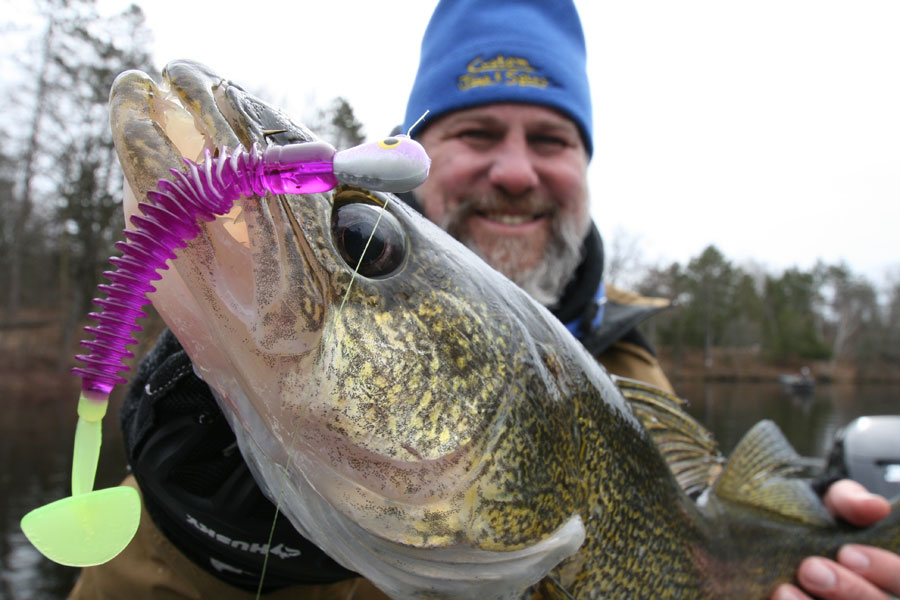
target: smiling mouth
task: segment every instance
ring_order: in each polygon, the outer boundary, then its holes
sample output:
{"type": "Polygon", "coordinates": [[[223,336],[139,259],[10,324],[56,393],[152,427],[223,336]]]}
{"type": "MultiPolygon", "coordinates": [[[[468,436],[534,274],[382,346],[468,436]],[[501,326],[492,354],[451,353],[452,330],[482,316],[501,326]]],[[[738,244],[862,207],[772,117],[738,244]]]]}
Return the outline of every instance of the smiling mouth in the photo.
{"type": "Polygon", "coordinates": [[[485,220],[509,226],[519,226],[542,221],[550,216],[550,212],[543,212],[534,214],[526,213],[496,212],[490,212],[474,211],[473,215],[485,220]]]}

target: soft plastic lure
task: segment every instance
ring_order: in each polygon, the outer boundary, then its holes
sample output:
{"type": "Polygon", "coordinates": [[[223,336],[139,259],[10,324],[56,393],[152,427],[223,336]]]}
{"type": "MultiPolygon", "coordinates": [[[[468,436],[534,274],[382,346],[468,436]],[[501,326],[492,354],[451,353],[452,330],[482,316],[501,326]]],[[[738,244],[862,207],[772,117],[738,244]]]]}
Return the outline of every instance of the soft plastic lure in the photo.
{"type": "Polygon", "coordinates": [[[124,549],[136,533],[140,516],[140,501],[136,489],[124,486],[93,491],[101,441],[101,421],[107,410],[109,396],[115,385],[127,381],[118,374],[128,370],[123,359],[133,356],[125,347],[136,342],[132,334],[142,329],[135,321],[144,316],[143,307],[150,302],[146,296],[155,290],[150,282],[162,278],[156,271],[167,268],[166,261],[176,259],[175,250],[182,248],[200,232],[200,221],[210,221],[228,212],[239,197],[325,192],[344,182],[374,190],[397,193],[412,190],[425,180],[431,162],[421,145],[405,135],[396,135],[338,152],[326,142],[310,142],[260,148],[256,144],[248,151],[240,149],[232,153],[225,149],[214,159],[207,150],[205,162],[198,165],[187,159],[188,173],[172,170],[173,180],[159,180],[158,191],[147,192],[148,202],[139,203],[141,214],[130,218],[136,229],[123,231],[126,239],[115,244],[123,256],[109,259],[117,269],[103,274],[112,283],[97,286],[108,296],[93,301],[104,310],[90,315],[99,325],[86,328],[95,338],[81,342],[92,354],[77,356],[85,365],[72,371],[82,377],[72,469],[72,495],[33,510],[20,521],[24,533],[34,546],[49,559],[68,566],[88,566],[105,563],[124,549]]]}

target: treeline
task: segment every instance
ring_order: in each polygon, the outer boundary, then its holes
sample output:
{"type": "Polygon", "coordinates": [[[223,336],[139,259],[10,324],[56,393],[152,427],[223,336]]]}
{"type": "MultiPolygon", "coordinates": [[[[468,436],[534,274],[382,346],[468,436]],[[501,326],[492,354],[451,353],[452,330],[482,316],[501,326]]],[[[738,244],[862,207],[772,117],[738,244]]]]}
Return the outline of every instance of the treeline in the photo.
{"type": "Polygon", "coordinates": [[[845,264],[827,264],[820,262],[808,270],[792,268],[780,273],[749,272],[729,260],[714,246],[709,246],[687,263],[647,269],[635,287],[640,293],[672,299],[677,307],[660,314],[647,327],[657,345],[670,351],[677,357],[689,351],[703,350],[708,366],[715,348],[744,349],[769,362],[808,361],[849,361],[861,365],[900,365],[900,280],[880,290],[868,279],[854,272],[845,264]]]}

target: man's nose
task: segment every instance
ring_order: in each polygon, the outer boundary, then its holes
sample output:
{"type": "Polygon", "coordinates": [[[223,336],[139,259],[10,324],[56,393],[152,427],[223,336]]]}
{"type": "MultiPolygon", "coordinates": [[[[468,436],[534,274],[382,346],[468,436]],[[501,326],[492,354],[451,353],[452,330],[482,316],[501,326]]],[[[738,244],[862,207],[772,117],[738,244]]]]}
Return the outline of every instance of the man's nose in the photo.
{"type": "Polygon", "coordinates": [[[539,180],[526,140],[506,140],[497,150],[489,172],[489,180],[492,185],[503,190],[509,195],[516,196],[526,193],[537,187],[539,180]]]}

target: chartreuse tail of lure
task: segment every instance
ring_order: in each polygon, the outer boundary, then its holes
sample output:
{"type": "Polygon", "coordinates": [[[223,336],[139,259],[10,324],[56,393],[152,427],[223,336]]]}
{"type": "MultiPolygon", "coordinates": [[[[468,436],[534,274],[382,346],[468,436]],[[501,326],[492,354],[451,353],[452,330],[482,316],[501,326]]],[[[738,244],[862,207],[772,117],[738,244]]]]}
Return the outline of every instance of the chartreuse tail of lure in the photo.
{"type": "Polygon", "coordinates": [[[127,241],[116,243],[123,256],[109,259],[118,269],[103,274],[112,283],[98,286],[108,296],[93,301],[104,310],[90,315],[99,325],[86,328],[95,338],[81,343],[93,353],[76,357],[85,365],[72,371],[82,377],[72,469],[72,495],[33,510],[21,519],[22,530],[34,546],[49,559],[64,565],[81,567],[102,564],[119,554],[136,534],[141,511],[138,491],[126,486],[93,490],[101,443],[101,423],[107,409],[109,395],[115,385],[126,381],[117,374],[128,370],[123,359],[133,356],[125,347],[134,343],[133,333],[142,330],[135,322],[141,317],[159,270],[167,269],[167,261],[176,259],[175,250],[182,248],[200,232],[199,221],[210,221],[228,212],[238,197],[288,193],[297,194],[328,191],[341,182],[388,192],[410,191],[426,179],[430,162],[422,146],[406,136],[398,135],[338,152],[326,143],[312,142],[230,152],[224,148],[216,159],[208,155],[201,166],[186,160],[188,173],[172,170],[173,178],[160,180],[157,191],[147,192],[148,201],[140,203],[141,216],[131,217],[136,229],[124,231],[127,241]]]}
{"type": "Polygon", "coordinates": [[[137,532],[141,509],[139,495],[133,487],[122,486],[92,491],[101,441],[101,421],[108,405],[105,398],[92,399],[90,395],[82,393],[78,406],[79,417],[76,430],[72,472],[72,495],[33,510],[22,518],[21,527],[26,536],[43,555],[57,563],[69,566],[89,566],[104,563],[121,552],[137,532]]]}

